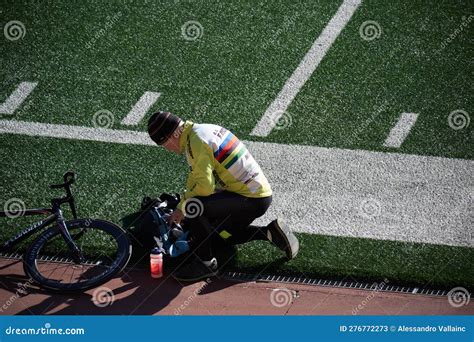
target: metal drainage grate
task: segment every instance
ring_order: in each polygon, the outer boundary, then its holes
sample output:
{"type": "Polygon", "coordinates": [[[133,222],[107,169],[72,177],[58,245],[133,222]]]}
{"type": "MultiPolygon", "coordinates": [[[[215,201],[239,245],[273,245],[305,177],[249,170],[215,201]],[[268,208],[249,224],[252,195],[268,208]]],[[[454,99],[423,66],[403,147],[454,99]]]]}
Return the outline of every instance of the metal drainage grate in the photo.
{"type": "Polygon", "coordinates": [[[435,296],[445,296],[449,293],[447,290],[437,289],[428,289],[424,288],[390,285],[383,282],[375,283],[339,280],[315,279],[302,277],[270,275],[258,275],[236,272],[223,272],[222,277],[229,280],[240,281],[274,282],[278,282],[296,284],[321,286],[367,290],[373,290],[385,292],[392,292],[410,294],[419,294],[435,296]]]}
{"type": "MultiPolygon", "coordinates": [[[[436,289],[430,289],[415,287],[398,286],[386,284],[382,282],[378,283],[374,282],[373,283],[352,281],[336,280],[319,279],[291,276],[265,275],[259,275],[237,272],[222,272],[221,277],[228,280],[237,281],[275,282],[308,285],[343,288],[367,290],[373,290],[385,292],[390,292],[410,294],[419,294],[435,296],[445,296],[448,294],[448,290],[436,289]]],[[[69,262],[70,260],[65,258],[44,256],[40,258],[41,261],[60,262],[69,262]]],[[[8,259],[22,259],[22,255],[17,253],[0,253],[0,257],[8,259]]],[[[89,265],[95,265],[94,261],[89,261],[89,265]]]]}
{"type": "Polygon", "coordinates": [[[0,257],[7,259],[22,259],[23,256],[21,254],[15,253],[0,253],[0,257]]]}
{"type": "MultiPolygon", "coordinates": [[[[72,259],[68,258],[52,256],[42,256],[38,259],[41,261],[46,261],[56,263],[71,263],[75,262],[72,259]]],[[[18,260],[23,258],[23,255],[16,253],[0,253],[1,258],[18,260]]],[[[99,264],[95,261],[91,260],[85,260],[84,264],[88,266],[96,266],[99,264]]]]}

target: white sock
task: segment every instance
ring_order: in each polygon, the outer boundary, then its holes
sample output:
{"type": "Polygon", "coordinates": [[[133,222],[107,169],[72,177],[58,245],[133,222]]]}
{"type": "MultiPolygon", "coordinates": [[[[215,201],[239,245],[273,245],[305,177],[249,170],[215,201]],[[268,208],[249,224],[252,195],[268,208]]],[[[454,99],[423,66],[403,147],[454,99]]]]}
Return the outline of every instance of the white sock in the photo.
{"type": "Polygon", "coordinates": [[[210,267],[214,265],[217,265],[217,261],[215,257],[210,260],[208,261],[202,261],[205,266],[210,267]]]}

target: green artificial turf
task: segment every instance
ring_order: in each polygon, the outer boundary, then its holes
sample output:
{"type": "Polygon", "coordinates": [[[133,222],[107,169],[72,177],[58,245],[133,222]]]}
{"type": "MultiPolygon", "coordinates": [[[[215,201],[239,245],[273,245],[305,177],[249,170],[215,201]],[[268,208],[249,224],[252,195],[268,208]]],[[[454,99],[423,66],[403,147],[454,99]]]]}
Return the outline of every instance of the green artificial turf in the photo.
{"type": "Polygon", "coordinates": [[[474,258],[473,248],[432,245],[427,244],[345,237],[305,234],[297,234],[300,242],[300,252],[297,258],[287,262],[282,252],[265,242],[253,242],[239,247],[236,259],[229,267],[243,272],[263,275],[267,274],[292,275],[313,278],[323,278],[365,281],[384,281],[390,284],[397,285],[401,284],[425,287],[443,287],[464,286],[471,289],[474,284],[474,270],[471,262],[474,258]]]}
{"type": "MultiPolygon", "coordinates": [[[[11,168],[5,175],[2,191],[8,198],[21,198],[28,208],[46,206],[52,195],[59,196],[61,191],[48,189],[47,185],[61,180],[62,172],[69,169],[77,171],[78,179],[74,187],[79,216],[107,219],[121,226],[121,218],[138,211],[143,195],[157,196],[164,191],[169,192],[179,190],[185,179],[185,168],[171,171],[166,167],[167,163],[184,163],[175,156],[155,147],[150,147],[77,141],[70,141],[66,144],[59,144],[61,140],[45,138],[8,135],[0,156],[11,168]],[[87,153],[92,150],[100,156],[100,160],[91,160],[87,153]],[[47,165],[50,172],[42,170],[47,165]],[[37,146],[33,150],[25,146],[37,146]],[[31,169],[31,165],[39,166],[31,169]],[[14,149],[19,146],[26,147],[14,149]]],[[[309,277],[330,277],[351,280],[374,280],[387,279],[393,283],[414,284],[427,287],[434,286],[473,286],[474,274],[471,265],[474,249],[468,248],[354,238],[304,234],[298,234],[301,246],[298,258],[289,262],[282,260],[284,254],[265,242],[254,242],[240,246],[235,259],[227,265],[228,269],[254,273],[297,275],[309,277]]],[[[4,241],[26,226],[35,221],[35,217],[23,217],[18,219],[1,219],[0,241],[4,241]]]]}
{"type": "MultiPolygon", "coordinates": [[[[121,3],[95,5],[89,1],[74,4],[60,1],[41,7],[36,2],[12,3],[4,8],[2,19],[15,18],[23,22],[27,31],[23,40],[12,42],[5,40],[0,42],[3,64],[0,76],[4,82],[0,99],[10,93],[21,80],[38,81],[38,86],[30,96],[28,105],[18,110],[14,117],[34,121],[92,126],[92,114],[104,108],[114,114],[113,128],[124,129],[120,122],[145,90],[158,91],[163,94],[153,108],[170,109],[186,118],[224,124],[244,138],[260,139],[248,136],[251,130],[337,9],[340,3],[332,1],[316,1],[301,3],[282,1],[277,5],[267,1],[236,1],[226,4],[216,1],[121,3]],[[181,35],[181,25],[190,20],[200,21],[204,34],[198,41],[185,41],[181,35]]],[[[402,112],[419,113],[418,121],[399,152],[466,158],[472,158],[472,124],[459,131],[448,126],[448,113],[460,109],[469,112],[472,107],[472,96],[469,40],[472,35],[472,25],[462,26],[472,12],[472,3],[429,2],[420,0],[395,3],[365,0],[289,108],[292,124],[286,129],[274,130],[267,139],[275,142],[388,151],[381,145],[402,112]],[[381,27],[380,38],[365,42],[359,35],[359,27],[367,20],[375,20],[381,27]],[[464,29],[447,44],[442,44],[460,27],[464,29]]],[[[143,123],[132,129],[145,129],[143,123]]]]}
{"type": "Polygon", "coordinates": [[[369,0],[364,1],[319,66],[288,109],[292,124],[285,129],[274,130],[266,140],[286,143],[385,151],[394,151],[383,146],[384,141],[402,113],[418,113],[418,119],[407,138],[397,152],[472,159],[474,138],[472,124],[456,131],[448,125],[448,115],[456,110],[473,111],[472,84],[473,69],[471,62],[473,25],[468,22],[473,10],[473,2],[432,2],[420,0],[388,2],[369,0]],[[359,27],[367,20],[377,21],[381,29],[380,37],[370,41],[362,40],[359,34],[359,27]],[[446,39],[461,28],[463,29],[450,43],[443,45],[446,39]]]}
{"type": "MultiPolygon", "coordinates": [[[[286,129],[275,130],[266,138],[252,137],[251,131],[337,9],[341,1],[186,1],[131,1],[97,2],[90,0],[76,2],[3,1],[0,16],[1,27],[11,20],[21,21],[27,30],[23,39],[12,41],[1,38],[0,102],[4,101],[21,81],[39,82],[37,87],[13,115],[0,114],[0,118],[93,127],[93,114],[100,110],[109,110],[114,116],[109,128],[145,131],[146,118],[137,127],[119,124],[145,91],[156,91],[163,94],[150,110],[166,109],[198,122],[217,123],[230,129],[243,139],[392,152],[381,145],[402,112],[419,113],[418,121],[398,152],[472,159],[472,124],[460,130],[452,130],[447,122],[448,113],[459,108],[472,113],[471,24],[440,51],[442,44],[473,11],[471,2],[428,2],[420,0],[400,2],[365,0],[289,108],[292,122],[286,129]],[[379,39],[364,41],[359,34],[359,26],[366,20],[376,20],[383,30],[379,39]],[[197,20],[204,28],[202,38],[187,42],[181,35],[181,26],[189,20],[197,20]]],[[[182,191],[188,169],[184,160],[157,147],[115,144],[0,134],[0,181],[1,205],[11,198],[21,199],[28,207],[48,206],[50,197],[61,192],[48,189],[47,184],[58,183],[66,170],[75,170],[79,176],[75,189],[79,216],[103,218],[119,224],[121,218],[137,210],[143,196],[182,191]]],[[[447,286],[473,284],[473,271],[469,267],[474,249],[302,234],[300,257],[288,263],[279,264],[280,252],[256,242],[242,247],[233,267],[244,271],[307,275],[313,277],[386,278],[394,282],[447,286]]],[[[5,241],[33,218],[21,218],[15,221],[1,219],[0,240],[5,241]]]]}

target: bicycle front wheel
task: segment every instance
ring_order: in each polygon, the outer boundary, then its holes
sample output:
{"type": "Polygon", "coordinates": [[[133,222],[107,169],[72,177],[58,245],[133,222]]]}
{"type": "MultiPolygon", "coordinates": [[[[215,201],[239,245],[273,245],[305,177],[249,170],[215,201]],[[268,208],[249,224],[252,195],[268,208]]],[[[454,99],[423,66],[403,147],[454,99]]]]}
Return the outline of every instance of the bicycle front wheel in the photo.
{"type": "Polygon", "coordinates": [[[84,291],[103,284],[123,269],[129,261],[131,254],[131,244],[127,234],[122,228],[110,222],[96,219],[79,219],[66,222],[70,235],[83,254],[85,261],[79,264],[74,261],[72,252],[67,245],[57,225],[50,228],[36,238],[29,247],[24,256],[24,269],[26,274],[43,287],[52,290],[66,292],[84,291]]]}

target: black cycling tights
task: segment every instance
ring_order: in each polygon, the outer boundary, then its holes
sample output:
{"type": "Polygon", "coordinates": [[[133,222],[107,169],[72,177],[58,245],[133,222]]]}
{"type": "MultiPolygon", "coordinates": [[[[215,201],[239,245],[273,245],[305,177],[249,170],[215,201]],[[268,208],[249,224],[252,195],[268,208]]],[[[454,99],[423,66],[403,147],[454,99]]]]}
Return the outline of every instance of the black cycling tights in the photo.
{"type": "Polygon", "coordinates": [[[250,225],[254,220],[264,214],[270,205],[272,200],[271,196],[263,198],[253,198],[247,197],[231,192],[224,191],[207,196],[200,196],[187,201],[185,205],[185,211],[188,213],[184,223],[186,229],[190,230],[190,248],[203,260],[208,260],[212,258],[212,249],[211,242],[221,241],[224,243],[239,244],[254,240],[267,240],[267,228],[250,225]],[[191,210],[190,206],[193,201],[199,206],[199,216],[193,217],[196,212],[191,210]],[[220,235],[220,239],[215,239],[216,235],[220,235]]]}

